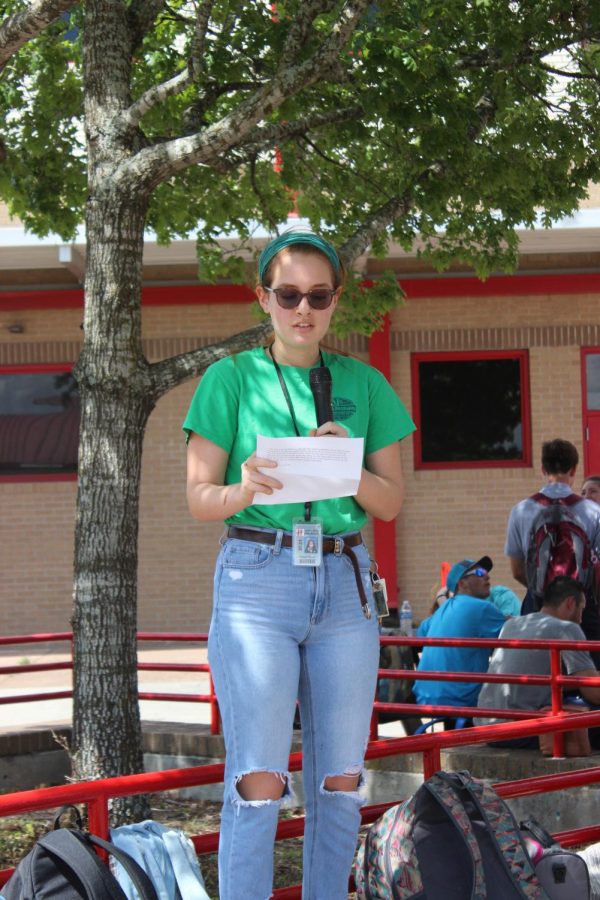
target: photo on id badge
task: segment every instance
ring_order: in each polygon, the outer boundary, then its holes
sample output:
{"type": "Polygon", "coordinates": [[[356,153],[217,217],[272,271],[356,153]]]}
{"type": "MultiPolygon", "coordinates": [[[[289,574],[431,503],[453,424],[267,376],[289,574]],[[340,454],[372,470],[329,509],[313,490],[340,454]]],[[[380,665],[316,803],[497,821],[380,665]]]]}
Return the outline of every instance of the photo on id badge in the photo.
{"type": "Polygon", "coordinates": [[[320,566],[322,559],[322,526],[320,522],[315,520],[308,521],[302,520],[296,520],[293,524],[293,565],[320,566]]]}

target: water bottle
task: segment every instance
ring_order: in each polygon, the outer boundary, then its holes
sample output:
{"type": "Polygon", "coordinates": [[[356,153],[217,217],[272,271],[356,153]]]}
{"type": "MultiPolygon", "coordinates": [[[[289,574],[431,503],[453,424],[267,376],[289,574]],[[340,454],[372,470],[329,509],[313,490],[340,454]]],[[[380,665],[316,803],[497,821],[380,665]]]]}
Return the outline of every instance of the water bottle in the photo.
{"type": "Polygon", "coordinates": [[[400,620],[400,632],[407,636],[413,636],[413,617],[411,604],[408,600],[404,600],[401,605],[399,620],[400,620]]]}

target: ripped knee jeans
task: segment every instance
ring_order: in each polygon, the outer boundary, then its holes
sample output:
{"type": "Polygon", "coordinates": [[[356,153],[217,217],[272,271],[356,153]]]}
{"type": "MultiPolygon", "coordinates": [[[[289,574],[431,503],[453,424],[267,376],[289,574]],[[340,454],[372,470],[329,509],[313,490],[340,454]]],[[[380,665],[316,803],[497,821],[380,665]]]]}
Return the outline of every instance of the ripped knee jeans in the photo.
{"type": "MultiPolygon", "coordinates": [[[[280,806],[293,803],[293,788],[288,766],[296,701],[300,703],[303,762],[302,780],[306,817],[303,857],[303,900],[347,900],[348,878],[356,846],[362,802],[363,765],[376,682],[379,653],[379,639],[376,615],[368,621],[362,614],[352,564],[342,555],[327,554],[319,568],[293,566],[290,549],[228,538],[221,551],[215,573],[215,600],[209,638],[209,660],[220,707],[226,746],[226,769],[219,852],[219,900],[269,900],[273,885],[273,848],[280,806]],[[281,798],[278,790],[258,799],[246,800],[239,788],[244,776],[259,772],[273,774],[281,786],[281,798]],[[344,775],[348,790],[330,789],[330,780],[344,775]]],[[[362,545],[357,548],[361,572],[370,597],[368,552],[362,545]]]]}

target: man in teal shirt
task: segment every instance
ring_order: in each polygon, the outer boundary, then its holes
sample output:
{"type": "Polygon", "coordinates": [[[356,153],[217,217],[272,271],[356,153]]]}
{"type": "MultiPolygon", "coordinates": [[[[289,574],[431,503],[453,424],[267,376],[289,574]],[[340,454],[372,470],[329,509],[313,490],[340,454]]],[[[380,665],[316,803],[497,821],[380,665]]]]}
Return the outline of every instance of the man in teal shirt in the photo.
{"type": "MultiPolygon", "coordinates": [[[[496,638],[507,618],[489,601],[490,587],[489,573],[493,566],[492,561],[487,555],[478,560],[465,559],[455,564],[449,572],[446,585],[451,597],[440,606],[432,616],[422,622],[417,631],[417,636],[433,638],[496,638]]],[[[490,653],[488,648],[427,646],[423,649],[417,671],[470,672],[487,672],[490,653]]],[[[476,706],[481,683],[415,680],[414,693],[419,704],[457,706],[476,706]]],[[[454,728],[454,719],[450,719],[446,726],[454,728]]]]}

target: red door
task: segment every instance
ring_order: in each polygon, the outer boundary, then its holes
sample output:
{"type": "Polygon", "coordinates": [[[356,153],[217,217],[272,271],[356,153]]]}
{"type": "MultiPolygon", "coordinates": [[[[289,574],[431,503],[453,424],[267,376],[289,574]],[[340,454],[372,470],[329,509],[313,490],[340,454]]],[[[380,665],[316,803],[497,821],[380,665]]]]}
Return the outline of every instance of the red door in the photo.
{"type": "Polygon", "coordinates": [[[583,399],[584,476],[595,474],[600,474],[600,348],[582,348],[582,377],[583,399]]]}

